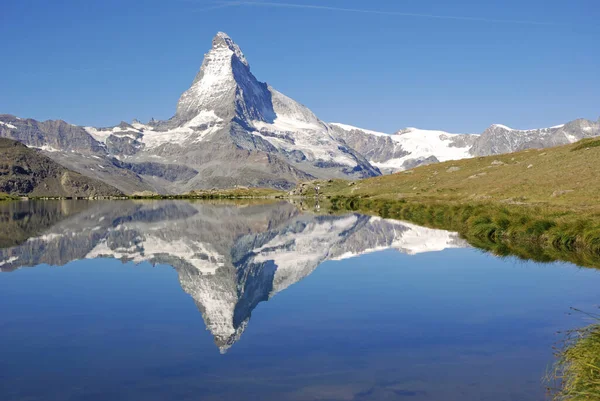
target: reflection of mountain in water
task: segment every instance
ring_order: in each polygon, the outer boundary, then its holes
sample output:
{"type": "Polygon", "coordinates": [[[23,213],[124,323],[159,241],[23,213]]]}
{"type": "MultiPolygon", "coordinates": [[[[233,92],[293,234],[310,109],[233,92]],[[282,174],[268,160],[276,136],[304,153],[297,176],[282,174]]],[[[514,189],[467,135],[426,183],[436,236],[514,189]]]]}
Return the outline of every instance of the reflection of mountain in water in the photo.
{"type": "MultiPolygon", "coordinates": [[[[18,246],[0,250],[0,271],[9,271],[21,267],[41,264],[62,265],[74,260],[87,258],[112,257],[127,261],[172,265],[177,271],[182,289],[192,296],[222,353],[238,340],[245,328],[256,305],[306,277],[323,261],[347,258],[374,251],[391,248],[410,254],[467,246],[455,233],[421,227],[407,223],[354,214],[342,216],[320,216],[300,213],[292,204],[247,206],[243,207],[174,201],[144,202],[88,202],[85,209],[79,205],[78,213],[67,217],[18,246]]],[[[12,214],[22,216],[40,209],[35,202],[17,203],[20,212],[0,210],[1,219],[9,221],[12,214]]],[[[53,205],[60,210],[73,208],[75,204],[65,201],[53,205]]]]}

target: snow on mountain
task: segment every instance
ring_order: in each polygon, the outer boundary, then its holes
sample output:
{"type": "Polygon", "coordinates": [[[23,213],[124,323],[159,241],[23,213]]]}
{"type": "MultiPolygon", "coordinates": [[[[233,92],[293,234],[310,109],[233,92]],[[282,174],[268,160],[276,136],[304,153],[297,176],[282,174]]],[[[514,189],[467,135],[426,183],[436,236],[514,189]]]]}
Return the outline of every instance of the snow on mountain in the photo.
{"type": "Polygon", "coordinates": [[[225,33],[220,32],[213,38],[212,47],[205,56],[200,70],[189,89],[183,93],[177,105],[176,118],[178,122],[189,120],[203,112],[212,112],[224,119],[229,119],[237,116],[247,120],[254,119],[265,121],[271,121],[275,118],[266,84],[259,82],[250,71],[249,65],[239,46],[225,33]]]}
{"type": "Polygon", "coordinates": [[[547,128],[521,130],[515,129],[499,124],[493,124],[478,136],[470,151],[475,156],[483,156],[497,154],[508,153],[531,148],[542,148],[563,145],[576,142],[582,139],[600,135],[600,119],[596,122],[583,119],[579,119],[567,123],[547,128]]]}
{"type": "Polygon", "coordinates": [[[390,135],[338,123],[329,124],[336,130],[337,135],[349,145],[365,155],[371,163],[383,172],[392,172],[404,170],[424,164],[471,157],[470,148],[477,137],[466,134],[453,134],[442,131],[407,128],[390,135]]]}
{"type": "Polygon", "coordinates": [[[387,173],[409,169],[423,164],[513,152],[530,148],[541,148],[562,145],[575,142],[585,138],[600,135],[600,120],[596,122],[579,118],[568,123],[546,128],[523,130],[514,129],[502,124],[493,124],[480,135],[470,134],[454,134],[443,131],[406,128],[391,135],[337,123],[328,124],[335,130],[337,136],[368,159],[371,164],[379,168],[383,173],[387,173]]]}
{"type": "Polygon", "coordinates": [[[513,129],[505,125],[499,124],[492,124],[491,127],[496,128],[498,128],[503,129],[508,131],[512,131],[513,129]]]}
{"type": "Polygon", "coordinates": [[[369,130],[363,128],[359,128],[354,126],[349,125],[340,123],[329,123],[330,125],[341,128],[342,129],[349,132],[356,131],[362,132],[370,135],[381,136],[385,136],[389,135],[389,134],[381,132],[369,130]]]}
{"type": "MultiPolygon", "coordinates": [[[[272,97],[275,114],[275,119],[271,122],[253,120],[251,124],[256,129],[250,133],[268,142],[276,148],[290,155],[297,154],[300,159],[317,162],[322,167],[333,167],[340,166],[352,169],[357,166],[357,155],[353,154],[352,149],[345,149],[338,139],[332,135],[326,124],[322,122],[307,108],[299,104],[290,98],[269,87],[272,97]]],[[[315,169],[310,169],[311,174],[316,174],[315,169]]]]}
{"type": "Polygon", "coordinates": [[[162,145],[169,144],[184,145],[189,142],[195,143],[200,142],[209,134],[221,128],[220,124],[223,120],[216,115],[214,111],[201,110],[197,115],[180,126],[162,131],[155,130],[155,126],[138,123],[134,123],[130,125],[125,123],[115,127],[105,128],[83,127],[94,139],[105,145],[110,137],[121,139],[127,138],[138,143],[147,150],[156,148],[162,145]]]}
{"type": "Polygon", "coordinates": [[[2,125],[10,129],[12,129],[16,130],[17,128],[16,126],[10,123],[5,122],[1,121],[0,120],[0,125],[2,125]]]}
{"type": "Polygon", "coordinates": [[[440,162],[471,157],[470,152],[470,142],[464,134],[451,134],[443,131],[431,130],[425,130],[414,128],[407,128],[392,135],[392,140],[410,155],[374,164],[380,168],[397,169],[402,169],[406,162],[413,159],[427,158],[433,156],[440,162]]]}

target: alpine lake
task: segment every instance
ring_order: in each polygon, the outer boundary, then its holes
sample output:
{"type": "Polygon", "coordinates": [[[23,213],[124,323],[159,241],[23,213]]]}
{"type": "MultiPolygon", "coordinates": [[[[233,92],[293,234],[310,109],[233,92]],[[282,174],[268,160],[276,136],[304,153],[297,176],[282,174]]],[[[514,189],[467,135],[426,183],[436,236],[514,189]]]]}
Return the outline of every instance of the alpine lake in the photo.
{"type": "Polygon", "coordinates": [[[591,324],[599,303],[600,271],[563,262],[542,263],[511,257],[498,257],[471,246],[456,233],[423,227],[411,223],[352,213],[331,214],[313,210],[305,211],[290,203],[239,203],[174,201],[105,201],[61,200],[1,202],[0,208],[0,401],[110,400],[308,400],[521,401],[550,399],[548,376],[565,333],[591,324]]]}

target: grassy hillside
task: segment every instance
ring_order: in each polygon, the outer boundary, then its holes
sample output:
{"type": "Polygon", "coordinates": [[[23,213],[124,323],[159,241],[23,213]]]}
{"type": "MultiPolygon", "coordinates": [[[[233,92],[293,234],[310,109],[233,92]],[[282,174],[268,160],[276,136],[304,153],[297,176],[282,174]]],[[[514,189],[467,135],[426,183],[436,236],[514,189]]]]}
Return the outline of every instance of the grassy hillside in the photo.
{"type": "Polygon", "coordinates": [[[445,162],[421,167],[403,172],[350,183],[342,180],[330,182],[324,181],[313,182],[305,187],[307,194],[314,194],[313,186],[320,185],[322,194],[329,196],[367,196],[375,198],[396,199],[413,199],[423,202],[432,201],[459,202],[490,202],[508,204],[528,204],[562,206],[570,208],[600,209],[600,139],[589,139],[571,145],[537,150],[529,150],[508,154],[445,162]]]}
{"type": "Polygon", "coordinates": [[[600,267],[600,139],[589,139],[570,145],[540,150],[529,150],[510,154],[447,162],[421,167],[405,172],[353,182],[339,180],[315,181],[300,185],[293,193],[313,197],[317,185],[322,196],[328,198],[334,210],[354,210],[386,217],[407,220],[426,226],[457,231],[473,245],[501,255],[516,255],[524,258],[545,261],[561,259],[585,266],[600,267]]]}
{"type": "Polygon", "coordinates": [[[0,192],[0,201],[7,200],[14,200],[18,199],[18,197],[13,195],[10,195],[0,192]]]}

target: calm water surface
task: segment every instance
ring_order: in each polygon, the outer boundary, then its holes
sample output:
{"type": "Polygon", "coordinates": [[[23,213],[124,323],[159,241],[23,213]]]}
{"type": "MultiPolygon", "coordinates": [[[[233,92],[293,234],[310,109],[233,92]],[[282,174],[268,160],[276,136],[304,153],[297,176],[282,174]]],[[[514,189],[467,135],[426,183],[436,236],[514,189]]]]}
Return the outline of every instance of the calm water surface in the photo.
{"type": "Polygon", "coordinates": [[[584,315],[569,313],[571,307],[589,311],[599,304],[600,272],[563,263],[543,264],[495,257],[470,247],[454,233],[360,215],[316,216],[288,204],[239,206],[181,202],[100,202],[66,201],[3,203],[0,208],[0,400],[461,400],[546,400],[542,379],[553,360],[553,347],[562,337],[556,332],[588,324],[584,315]]]}

